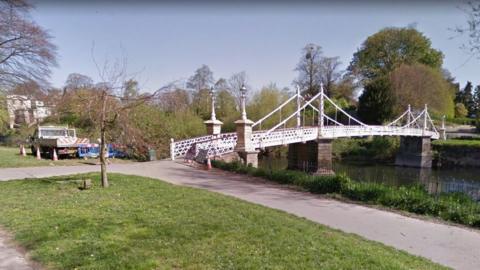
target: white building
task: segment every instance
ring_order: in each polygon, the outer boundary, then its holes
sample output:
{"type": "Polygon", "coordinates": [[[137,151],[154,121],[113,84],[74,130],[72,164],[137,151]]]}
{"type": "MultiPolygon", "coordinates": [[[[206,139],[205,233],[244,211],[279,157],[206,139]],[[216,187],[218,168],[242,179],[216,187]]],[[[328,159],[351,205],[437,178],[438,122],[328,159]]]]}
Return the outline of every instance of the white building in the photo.
{"type": "Polygon", "coordinates": [[[40,123],[45,118],[51,114],[51,109],[47,106],[45,106],[44,102],[33,99],[33,98],[22,95],[8,95],[6,98],[7,106],[7,110],[9,115],[10,121],[9,125],[11,129],[21,124],[25,124],[32,125],[30,124],[40,123]]]}

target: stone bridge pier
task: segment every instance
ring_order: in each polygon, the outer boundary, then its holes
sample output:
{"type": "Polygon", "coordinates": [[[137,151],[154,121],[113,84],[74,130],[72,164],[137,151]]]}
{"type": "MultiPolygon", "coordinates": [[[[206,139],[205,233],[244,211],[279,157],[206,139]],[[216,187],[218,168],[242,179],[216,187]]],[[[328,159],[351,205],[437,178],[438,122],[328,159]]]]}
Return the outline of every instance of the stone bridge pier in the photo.
{"type": "Polygon", "coordinates": [[[395,165],[400,166],[428,168],[432,167],[432,159],[433,155],[431,149],[431,138],[427,136],[421,137],[406,136],[400,138],[400,147],[396,157],[395,165]]]}
{"type": "Polygon", "coordinates": [[[318,140],[301,143],[288,144],[288,165],[287,169],[294,170],[298,170],[321,175],[329,175],[334,174],[332,163],[332,139],[316,139],[318,140]]]}

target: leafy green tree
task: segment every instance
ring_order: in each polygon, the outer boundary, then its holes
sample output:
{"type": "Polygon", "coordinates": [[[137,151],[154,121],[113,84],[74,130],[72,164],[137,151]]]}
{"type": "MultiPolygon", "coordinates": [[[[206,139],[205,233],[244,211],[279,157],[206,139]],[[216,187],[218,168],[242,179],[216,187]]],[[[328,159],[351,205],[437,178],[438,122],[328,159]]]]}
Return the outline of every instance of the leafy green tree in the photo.
{"type": "Polygon", "coordinates": [[[9,123],[9,117],[7,109],[6,98],[1,92],[0,95],[0,134],[4,134],[7,132],[9,123]]]}
{"type": "Polygon", "coordinates": [[[474,105],[474,113],[477,118],[480,116],[480,85],[476,86],[473,97],[474,105]]]}
{"type": "Polygon", "coordinates": [[[213,82],[214,84],[213,73],[207,65],[203,65],[195,71],[194,75],[190,77],[187,83],[187,86],[194,89],[198,91],[208,89],[212,86],[213,82]]]}
{"type": "Polygon", "coordinates": [[[207,65],[203,65],[196,70],[194,75],[190,77],[187,83],[187,86],[196,90],[193,94],[192,101],[192,105],[195,113],[204,119],[208,119],[210,114],[210,109],[209,103],[210,95],[209,93],[210,89],[213,85],[214,81],[213,77],[213,73],[207,65]]]}
{"type": "Polygon", "coordinates": [[[358,113],[361,119],[365,122],[369,124],[381,124],[387,120],[392,118],[393,114],[393,106],[395,102],[394,97],[395,96],[391,93],[391,89],[389,79],[386,77],[381,77],[366,84],[365,88],[363,92],[359,98],[359,102],[358,113]]]}
{"type": "Polygon", "coordinates": [[[129,120],[135,127],[132,131],[142,131],[135,136],[129,135],[130,138],[134,137],[137,141],[141,141],[143,145],[149,145],[157,150],[160,157],[164,158],[169,156],[169,150],[170,138],[174,138],[178,140],[202,135],[206,133],[205,125],[203,123],[204,120],[190,110],[182,110],[171,112],[164,111],[160,106],[156,106],[152,104],[146,103],[134,108],[129,114],[129,120]]]}
{"type": "Polygon", "coordinates": [[[355,82],[355,78],[349,74],[346,74],[342,77],[332,86],[331,91],[331,97],[337,99],[343,99],[347,101],[350,105],[355,103],[356,101],[356,96],[355,98],[356,91],[358,87],[357,83],[355,82]]]}
{"type": "Polygon", "coordinates": [[[467,116],[468,115],[468,111],[463,103],[457,103],[455,106],[455,117],[462,118],[467,116]]]}
{"type": "Polygon", "coordinates": [[[392,92],[395,101],[394,105],[394,115],[398,115],[404,112],[409,104],[414,108],[423,108],[424,104],[428,104],[430,111],[437,115],[442,115],[453,116],[454,112],[453,94],[455,90],[453,89],[451,84],[446,81],[440,70],[432,68],[419,63],[411,65],[403,64],[390,73],[389,78],[392,92]]]}
{"type": "MultiPolygon", "coordinates": [[[[272,111],[276,108],[282,103],[289,98],[289,94],[287,92],[280,90],[274,83],[262,88],[262,89],[252,97],[251,101],[247,107],[247,114],[249,119],[255,121],[263,117],[272,111]]],[[[269,128],[273,127],[275,124],[279,123],[281,119],[285,119],[289,115],[294,112],[295,104],[292,103],[287,106],[280,111],[276,113],[262,123],[262,129],[269,128]]],[[[292,117],[292,121],[289,121],[289,124],[293,123],[296,119],[292,117]]]]}
{"type": "Polygon", "coordinates": [[[64,90],[65,91],[83,88],[89,88],[93,87],[94,83],[93,79],[85,75],[77,73],[73,73],[69,74],[65,83],[64,90]]]}
{"type": "Polygon", "coordinates": [[[216,107],[216,114],[217,118],[223,122],[222,130],[226,132],[235,131],[235,126],[234,121],[240,119],[240,112],[236,108],[236,100],[234,96],[226,89],[222,89],[217,91],[216,107]]]}
{"type": "Polygon", "coordinates": [[[459,91],[456,96],[455,98],[455,102],[464,104],[464,105],[468,112],[467,116],[473,116],[475,113],[475,103],[474,98],[473,87],[472,82],[468,81],[463,90],[459,91]]]}
{"type": "Polygon", "coordinates": [[[210,118],[211,111],[210,98],[210,90],[208,89],[201,89],[194,93],[193,92],[192,104],[191,104],[193,109],[195,113],[205,120],[210,118]]]}
{"type": "Polygon", "coordinates": [[[381,30],[368,38],[364,41],[359,50],[355,53],[348,69],[353,73],[360,76],[363,81],[367,82],[386,75],[402,64],[411,64],[420,63],[435,69],[440,69],[443,61],[443,53],[431,47],[431,41],[420,32],[413,28],[400,28],[390,27],[381,30]]]}
{"type": "Polygon", "coordinates": [[[473,98],[473,86],[471,82],[467,82],[467,86],[466,84],[464,89],[463,87],[463,103],[467,109],[468,113],[468,116],[471,116],[475,114],[475,102],[473,98]]]}

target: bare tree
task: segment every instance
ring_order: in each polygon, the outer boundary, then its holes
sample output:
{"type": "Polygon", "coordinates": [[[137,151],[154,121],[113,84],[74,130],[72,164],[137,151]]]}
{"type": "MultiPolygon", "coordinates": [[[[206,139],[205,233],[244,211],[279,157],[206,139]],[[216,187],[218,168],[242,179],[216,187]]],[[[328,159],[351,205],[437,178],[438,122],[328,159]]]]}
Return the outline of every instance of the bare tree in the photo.
{"type": "Polygon", "coordinates": [[[323,84],[327,95],[331,96],[335,84],[341,77],[341,72],[338,70],[341,64],[338,57],[321,57],[319,65],[319,74],[320,80],[323,84]]]}
{"type": "Polygon", "coordinates": [[[238,111],[241,107],[241,95],[242,95],[240,90],[242,86],[244,86],[249,90],[250,88],[247,83],[247,76],[245,71],[241,71],[243,72],[234,73],[228,80],[228,88],[231,94],[235,97],[237,109],[238,111]]]}
{"type": "Polygon", "coordinates": [[[305,46],[302,50],[302,54],[295,70],[298,71],[298,76],[296,80],[294,80],[294,84],[302,89],[303,92],[312,96],[319,92],[321,79],[320,74],[321,70],[322,48],[318,45],[311,43],[305,46]]]}
{"type": "Polygon", "coordinates": [[[182,89],[171,90],[162,92],[158,100],[158,104],[163,111],[176,113],[174,112],[185,111],[190,108],[190,99],[189,94],[186,90],[182,89]]]}
{"type": "MultiPolygon", "coordinates": [[[[131,109],[144,103],[150,100],[156,96],[158,92],[151,94],[131,94],[131,88],[137,85],[131,80],[127,80],[126,65],[126,60],[111,62],[106,61],[101,68],[94,59],[100,78],[102,81],[87,89],[83,88],[77,88],[72,91],[81,102],[83,112],[86,112],[86,117],[91,121],[98,131],[100,135],[100,147],[101,179],[102,187],[108,187],[107,164],[106,156],[107,146],[107,135],[113,138],[135,136],[139,134],[130,124],[128,120],[128,115],[131,109]]],[[[132,137],[129,140],[134,140],[132,137]]]]}
{"type": "Polygon", "coordinates": [[[31,7],[25,1],[15,0],[0,0],[0,87],[9,88],[17,84],[31,80],[38,82],[39,84],[46,85],[46,80],[49,76],[51,72],[50,68],[56,65],[56,46],[50,42],[51,36],[42,28],[33,21],[28,18],[28,12],[31,7]]]}
{"type": "Polygon", "coordinates": [[[467,22],[466,26],[456,27],[455,31],[460,34],[465,34],[468,38],[468,42],[462,46],[462,47],[468,51],[473,55],[477,55],[477,57],[480,57],[480,1],[476,0],[467,2],[467,7],[463,9],[467,16],[467,22]]]}
{"type": "Polygon", "coordinates": [[[8,93],[16,95],[22,95],[26,96],[31,97],[38,100],[44,100],[47,95],[45,91],[43,91],[39,84],[37,82],[33,81],[25,81],[25,82],[17,84],[15,87],[8,91],[8,93]]]}
{"type": "Polygon", "coordinates": [[[229,85],[227,80],[223,78],[220,78],[215,84],[214,86],[217,91],[221,91],[224,90],[229,91],[229,85]]]}

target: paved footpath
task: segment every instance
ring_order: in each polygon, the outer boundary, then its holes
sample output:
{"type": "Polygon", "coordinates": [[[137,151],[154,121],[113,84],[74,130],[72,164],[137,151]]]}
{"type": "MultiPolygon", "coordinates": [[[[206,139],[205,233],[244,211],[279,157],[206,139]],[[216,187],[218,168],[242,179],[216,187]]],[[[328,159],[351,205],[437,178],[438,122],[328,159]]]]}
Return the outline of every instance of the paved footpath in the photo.
{"type": "Polygon", "coordinates": [[[0,230],[0,270],[31,270],[35,268],[25,257],[22,253],[15,248],[13,244],[8,241],[9,237],[7,235],[4,231],[0,230]]]}
{"type": "MultiPolygon", "coordinates": [[[[235,197],[272,208],[278,209],[325,225],[400,249],[412,254],[425,257],[435,262],[457,269],[480,269],[480,231],[417,219],[390,212],[334,200],[320,196],[292,190],[276,184],[268,183],[260,179],[217,170],[207,171],[197,169],[169,161],[128,164],[113,164],[109,166],[109,171],[143,176],[161,179],[174,184],[190,186],[205,189],[235,197]]],[[[70,167],[51,167],[0,169],[0,180],[40,177],[97,171],[99,166],[72,166],[70,167]]]]}

